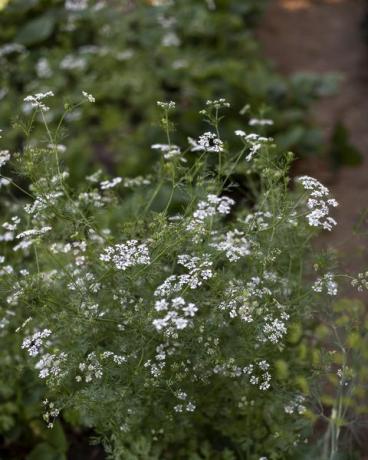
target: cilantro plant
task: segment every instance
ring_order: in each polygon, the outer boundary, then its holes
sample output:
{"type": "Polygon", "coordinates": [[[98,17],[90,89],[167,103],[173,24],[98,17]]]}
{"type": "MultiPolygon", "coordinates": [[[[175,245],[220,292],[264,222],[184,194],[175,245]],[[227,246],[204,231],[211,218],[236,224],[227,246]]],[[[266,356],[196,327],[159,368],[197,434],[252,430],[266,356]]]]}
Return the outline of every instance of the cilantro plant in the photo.
{"type": "MultiPolygon", "coordinates": [[[[231,105],[224,99],[208,101],[201,113],[207,126],[204,133],[188,140],[185,146],[176,141],[178,133],[171,120],[175,110],[175,102],[158,102],[165,139],[151,147],[158,160],[148,176],[110,178],[98,170],[77,184],[72,183],[64,160],[65,146],[60,143],[63,117],[54,124],[47,119],[52,92],[34,94],[25,99],[33,108],[29,119],[18,124],[26,136],[39,121],[43,124],[48,141],[29,142],[20,154],[1,150],[0,159],[4,216],[1,239],[0,288],[3,294],[3,341],[16,336],[25,361],[47,388],[44,400],[44,421],[51,430],[59,417],[94,428],[113,459],[220,458],[278,459],[293,458],[311,431],[309,389],[320,372],[320,365],[312,365],[298,356],[295,335],[299,323],[308,326],[325,304],[324,295],[333,298],[337,292],[336,276],[329,269],[328,259],[320,265],[310,240],[321,231],[331,231],[336,224],[331,213],[337,203],[317,180],[303,175],[292,183],[287,172],[293,157],[290,153],[281,154],[267,133],[272,120],[253,117],[247,126],[240,126],[228,140],[222,135],[222,120],[231,105]]],[[[95,102],[94,96],[85,92],[78,108],[95,102]]]]}

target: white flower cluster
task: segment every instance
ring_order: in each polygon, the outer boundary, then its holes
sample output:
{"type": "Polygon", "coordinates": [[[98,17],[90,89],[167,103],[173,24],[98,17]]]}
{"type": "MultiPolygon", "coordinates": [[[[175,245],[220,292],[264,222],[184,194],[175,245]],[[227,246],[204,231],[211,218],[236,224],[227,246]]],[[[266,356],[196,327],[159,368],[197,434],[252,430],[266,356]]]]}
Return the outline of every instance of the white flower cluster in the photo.
{"type": "MultiPolygon", "coordinates": [[[[65,145],[64,144],[60,144],[50,143],[46,146],[50,149],[59,153],[65,153],[67,149],[65,145]]],[[[69,172],[68,174],[65,170],[61,175],[62,180],[63,179],[67,177],[69,177],[69,172]]],[[[52,182],[60,181],[60,175],[58,175],[53,178],[52,177],[52,182]]]]}
{"type": "Polygon", "coordinates": [[[119,355],[116,354],[110,351],[106,351],[101,354],[101,359],[110,359],[116,364],[120,365],[127,362],[127,358],[125,356],[119,355]]]}
{"type": "Polygon", "coordinates": [[[10,275],[14,273],[14,270],[12,266],[10,265],[4,265],[0,270],[0,276],[10,275]]]}
{"type": "Polygon", "coordinates": [[[15,283],[13,286],[13,291],[9,294],[11,295],[7,296],[6,301],[8,304],[13,306],[18,305],[19,300],[24,293],[24,289],[21,286],[19,282],[15,282],[15,283]]]}
{"type": "Polygon", "coordinates": [[[255,213],[249,214],[246,217],[244,221],[245,224],[249,225],[250,229],[255,231],[258,230],[266,230],[268,229],[270,225],[269,221],[272,217],[271,213],[267,211],[266,212],[260,211],[256,211],[255,213]]]}
{"type": "Polygon", "coordinates": [[[1,150],[0,153],[0,168],[4,166],[10,159],[10,152],[7,150],[1,150]]]}
{"type": "Polygon", "coordinates": [[[286,322],[289,318],[289,315],[285,312],[281,312],[280,318],[277,318],[269,314],[264,317],[264,324],[262,328],[262,332],[259,337],[259,339],[262,343],[268,341],[274,344],[279,343],[287,333],[287,327],[286,322]]]}
{"type": "Polygon", "coordinates": [[[26,53],[27,51],[27,49],[22,45],[18,43],[7,43],[0,47],[0,57],[1,57],[14,53],[26,53]]]}
{"type": "Polygon", "coordinates": [[[101,288],[101,283],[97,282],[95,277],[93,273],[87,272],[83,269],[82,269],[77,265],[81,265],[78,262],[79,258],[77,258],[76,261],[77,268],[73,270],[70,277],[73,279],[67,286],[69,290],[78,292],[83,295],[90,293],[96,294],[101,288]]]}
{"type": "MultiPolygon", "coordinates": [[[[250,296],[252,296],[256,298],[262,299],[266,296],[270,296],[272,295],[272,291],[266,286],[264,286],[264,281],[258,276],[256,276],[251,278],[249,282],[246,284],[247,292],[248,292],[250,296]]],[[[268,273],[264,273],[263,277],[266,279],[270,279],[268,275],[270,275],[268,273]]]]}
{"type": "Polygon", "coordinates": [[[49,91],[45,93],[37,93],[33,95],[30,95],[25,98],[24,97],[24,102],[28,103],[30,104],[32,108],[36,108],[41,110],[41,111],[45,112],[49,110],[49,107],[44,104],[43,101],[45,98],[54,96],[54,93],[51,91],[49,91]]]}
{"type": "Polygon", "coordinates": [[[71,11],[75,12],[80,11],[87,9],[88,5],[88,0],[66,0],[65,3],[65,9],[71,11]]]}
{"type": "Polygon", "coordinates": [[[23,340],[21,348],[27,350],[30,356],[36,356],[39,354],[44,343],[44,340],[51,335],[51,331],[49,329],[45,329],[41,331],[37,331],[32,335],[28,337],[27,337],[23,340]]]}
{"type": "Polygon", "coordinates": [[[66,254],[70,252],[74,255],[78,255],[82,252],[85,252],[87,248],[87,244],[86,241],[81,240],[83,241],[76,241],[69,243],[64,244],[62,243],[53,243],[50,247],[50,251],[54,254],[62,253],[66,254]]]}
{"type": "Polygon", "coordinates": [[[39,378],[43,379],[50,377],[57,380],[65,374],[62,369],[62,364],[66,362],[67,358],[67,353],[62,352],[58,354],[51,354],[47,353],[41,356],[40,360],[36,363],[35,368],[39,370],[39,378]]]}
{"type": "MultiPolygon", "coordinates": [[[[0,150],[0,170],[10,159],[10,152],[7,150],[0,150]]],[[[4,177],[0,177],[0,188],[1,188],[10,184],[10,180],[8,178],[4,177]]],[[[0,131],[1,133],[1,129],[0,131]]],[[[0,137],[1,139],[1,135],[0,137]]]]}
{"type": "Polygon", "coordinates": [[[84,91],[82,91],[82,95],[89,101],[87,102],[94,103],[95,101],[95,97],[91,94],[88,93],[84,91]]]}
{"type": "Polygon", "coordinates": [[[234,135],[240,136],[243,141],[246,145],[249,145],[249,153],[246,157],[246,161],[251,161],[256,154],[260,151],[263,146],[271,142],[272,139],[253,133],[248,134],[242,130],[236,130],[234,135]]]}
{"type": "Polygon", "coordinates": [[[188,303],[181,297],[177,297],[169,301],[162,299],[155,302],[155,310],[159,312],[166,312],[166,315],[162,318],[153,320],[153,325],[157,331],[164,331],[166,335],[172,335],[175,330],[181,330],[186,328],[190,323],[190,317],[191,319],[199,309],[192,303],[188,303]]]}
{"type": "Polygon", "coordinates": [[[185,411],[190,412],[194,412],[196,408],[195,404],[191,403],[193,402],[189,402],[185,405],[181,404],[179,404],[175,406],[174,407],[175,412],[181,413],[181,412],[185,411]]]}
{"type": "Polygon", "coordinates": [[[4,177],[0,177],[0,190],[3,186],[4,187],[8,186],[11,182],[10,180],[4,177]]]}
{"type": "MultiPolygon", "coordinates": [[[[220,364],[217,364],[213,369],[213,374],[218,375],[220,375],[226,377],[237,378],[242,376],[243,374],[243,368],[240,366],[236,365],[235,360],[234,358],[229,358],[227,361],[220,364]]],[[[247,368],[249,367],[246,367],[244,371],[245,375],[247,372],[247,368]]]]}
{"type": "Polygon", "coordinates": [[[213,276],[213,272],[212,267],[213,263],[210,260],[208,255],[204,253],[201,257],[184,254],[178,256],[178,263],[188,269],[189,273],[186,275],[181,275],[192,290],[202,285],[203,281],[209,279],[213,276]]]}
{"type": "Polygon", "coordinates": [[[52,71],[49,62],[47,58],[41,58],[37,61],[36,65],[36,69],[37,75],[40,78],[50,78],[52,75],[52,71]]]}
{"type": "Polygon", "coordinates": [[[320,293],[324,291],[326,291],[328,295],[332,296],[336,296],[338,292],[338,285],[334,278],[334,277],[333,273],[327,273],[322,277],[318,278],[314,283],[312,287],[312,289],[316,292],[320,293]]]}
{"type": "Polygon", "coordinates": [[[227,311],[231,319],[232,318],[238,318],[242,321],[249,323],[254,320],[253,315],[254,310],[258,307],[259,304],[257,300],[251,299],[247,291],[240,286],[233,285],[228,288],[225,293],[227,299],[219,304],[219,309],[223,311],[227,311]]]}
{"type": "Polygon", "coordinates": [[[98,380],[102,378],[103,374],[103,370],[101,365],[98,360],[95,352],[92,352],[87,355],[86,361],[79,364],[78,368],[82,375],[78,374],[75,378],[77,382],[82,382],[83,378],[86,383],[89,383],[94,380],[98,380]]]}
{"type": "Polygon", "coordinates": [[[207,100],[206,102],[206,106],[217,108],[217,109],[222,108],[228,108],[230,107],[230,103],[224,98],[218,98],[220,99],[211,100],[207,100]]]}
{"type": "Polygon", "coordinates": [[[228,197],[224,196],[218,196],[213,194],[209,194],[206,200],[203,200],[198,203],[197,208],[194,212],[190,221],[187,226],[187,231],[196,231],[197,233],[196,240],[199,233],[203,232],[203,227],[205,222],[208,218],[213,217],[217,214],[224,215],[230,214],[231,206],[235,204],[234,200],[228,197]]]}
{"type": "Polygon", "coordinates": [[[104,190],[110,189],[115,187],[122,182],[122,178],[121,177],[117,177],[110,180],[111,181],[105,180],[107,181],[102,181],[100,184],[101,189],[104,190]]]}
{"type": "MultiPolygon", "coordinates": [[[[102,189],[106,189],[114,187],[120,183],[126,188],[138,187],[151,184],[151,176],[145,176],[147,177],[140,176],[130,178],[122,178],[118,177],[113,179],[110,181],[104,181],[100,182],[100,186],[102,189]]],[[[86,177],[86,181],[93,183],[98,183],[102,174],[102,170],[101,169],[86,177]]],[[[82,194],[86,196],[94,193],[96,192],[92,192],[88,193],[86,192],[82,194]]]]}
{"type": "Polygon", "coordinates": [[[98,183],[103,172],[101,169],[99,169],[92,174],[85,177],[85,179],[89,182],[94,183],[98,183]]]}
{"type": "Polygon", "coordinates": [[[124,178],[123,182],[123,186],[126,188],[143,187],[141,186],[149,185],[151,184],[151,180],[150,176],[145,176],[147,177],[141,176],[135,176],[137,177],[128,178],[124,178]]]}
{"type": "Polygon", "coordinates": [[[180,291],[187,286],[191,289],[195,289],[202,285],[203,282],[213,277],[212,262],[207,254],[205,254],[201,257],[186,255],[178,255],[178,264],[182,265],[189,270],[189,273],[178,275],[171,275],[155,290],[154,294],[156,297],[167,298],[180,291]]]}
{"type": "Polygon", "coordinates": [[[100,310],[99,304],[95,303],[86,302],[82,302],[80,306],[81,310],[86,317],[91,318],[98,316],[96,315],[103,316],[103,313],[99,313],[99,308],[100,310]]]}
{"type": "Polygon", "coordinates": [[[188,401],[188,397],[187,393],[181,390],[180,390],[176,392],[176,397],[181,401],[183,401],[183,403],[178,404],[174,407],[174,411],[178,413],[181,413],[185,411],[188,412],[194,412],[196,408],[196,405],[192,403],[194,402],[188,401]]]}
{"type": "Polygon", "coordinates": [[[180,46],[181,42],[179,37],[176,31],[176,25],[177,21],[175,17],[169,17],[160,13],[157,18],[159,24],[163,31],[163,33],[161,41],[161,45],[165,47],[175,47],[180,46]]]}
{"type": "Polygon", "coordinates": [[[191,138],[188,138],[188,141],[191,147],[192,152],[200,151],[213,152],[217,153],[222,152],[224,148],[222,140],[218,138],[216,134],[211,132],[206,132],[202,135],[201,135],[197,141],[191,138]]]}
{"type": "Polygon", "coordinates": [[[304,404],[305,400],[305,397],[301,395],[297,395],[294,399],[284,406],[285,413],[292,415],[293,414],[297,414],[301,415],[306,412],[306,408],[304,404]]]}
{"type": "Polygon", "coordinates": [[[163,36],[162,41],[162,46],[169,47],[175,47],[180,46],[181,42],[176,32],[172,31],[169,31],[163,36]]]}
{"type": "MultiPolygon", "coordinates": [[[[85,69],[87,65],[87,61],[85,57],[71,54],[67,54],[61,61],[59,65],[60,69],[67,70],[83,70],[85,69]]],[[[72,113],[68,113],[69,117],[74,115],[79,112],[74,112],[72,113]]]]}
{"type": "Polygon", "coordinates": [[[353,374],[353,369],[348,366],[344,365],[343,367],[338,369],[336,373],[338,378],[339,378],[339,382],[341,386],[348,386],[350,382],[353,377],[354,373],[353,374]]]}
{"type": "Polygon", "coordinates": [[[160,376],[161,372],[164,368],[166,364],[166,360],[167,354],[172,354],[174,349],[170,349],[167,353],[166,349],[168,344],[162,343],[156,347],[155,363],[152,362],[152,360],[147,360],[144,365],[145,368],[149,368],[150,370],[151,375],[156,378],[160,376]]]}
{"type": "Polygon", "coordinates": [[[106,203],[110,201],[106,196],[104,198],[99,192],[95,191],[90,191],[92,192],[83,192],[78,195],[78,200],[81,205],[88,206],[92,206],[96,208],[100,208],[104,207],[106,203]]]}
{"type": "MultiPolygon", "coordinates": [[[[16,314],[14,311],[9,310],[5,310],[4,315],[0,320],[0,331],[1,331],[7,328],[11,323],[12,318],[14,318],[16,314]]],[[[0,277],[1,275],[1,269],[0,271],[0,277]]]]}
{"type": "Polygon", "coordinates": [[[175,109],[176,106],[175,102],[172,101],[166,102],[157,101],[157,105],[161,108],[165,110],[171,110],[175,109]]]}
{"type": "Polygon", "coordinates": [[[46,408],[46,412],[43,414],[43,418],[46,423],[48,428],[53,428],[54,422],[53,424],[54,420],[59,416],[60,411],[57,407],[56,409],[54,402],[49,402],[46,398],[43,402],[43,404],[46,408]]]}
{"type": "MultiPolygon", "coordinates": [[[[163,313],[164,317],[155,318],[152,322],[153,326],[158,332],[162,332],[167,339],[177,339],[179,331],[185,329],[193,324],[193,319],[199,309],[194,303],[186,301],[183,297],[177,294],[181,291],[185,292],[186,288],[195,289],[202,285],[203,282],[213,277],[212,262],[207,254],[199,257],[186,254],[178,255],[177,263],[187,269],[188,273],[177,275],[171,275],[155,290],[154,294],[157,299],[153,308],[159,313],[163,313]]],[[[166,363],[166,356],[174,353],[178,344],[174,342],[169,346],[170,342],[162,343],[156,350],[157,352],[154,363],[150,360],[145,363],[145,367],[149,368],[151,374],[155,377],[159,376],[166,363]]],[[[195,406],[188,405],[186,409],[180,405],[180,410],[194,410],[195,406]]],[[[189,372],[189,361],[187,361],[185,367],[184,372],[189,372]]]]}
{"type": "Polygon", "coordinates": [[[163,153],[164,159],[169,160],[174,159],[172,158],[180,157],[181,162],[182,161],[187,161],[181,155],[181,151],[179,146],[172,144],[171,145],[167,144],[155,144],[151,145],[151,148],[155,150],[159,150],[163,153]]]}
{"type": "Polygon", "coordinates": [[[57,201],[63,196],[63,192],[59,191],[50,192],[38,197],[34,200],[32,204],[28,202],[24,207],[25,212],[36,217],[48,208],[52,206],[56,205],[57,201]]]}
{"type": "Polygon", "coordinates": [[[219,364],[214,367],[213,372],[216,375],[221,375],[226,377],[237,378],[244,376],[249,379],[250,384],[254,385],[258,385],[260,390],[265,391],[270,388],[271,375],[269,371],[270,365],[266,360],[262,360],[255,365],[254,364],[250,364],[244,367],[237,366],[234,359],[230,358],[226,363],[219,364]]]}
{"type": "Polygon", "coordinates": [[[357,288],[358,291],[361,292],[365,289],[367,289],[368,291],[368,271],[364,273],[359,273],[356,278],[355,278],[351,281],[351,285],[356,288],[357,288]]]}
{"type": "Polygon", "coordinates": [[[118,270],[125,270],[130,267],[138,265],[146,265],[150,264],[150,257],[148,248],[146,244],[141,244],[136,240],[130,240],[125,243],[112,246],[105,248],[103,254],[100,255],[100,260],[107,262],[112,262],[118,270]]]}
{"type": "Polygon", "coordinates": [[[230,318],[237,318],[243,322],[248,323],[252,323],[257,317],[260,322],[257,328],[260,332],[256,335],[258,344],[262,344],[269,342],[276,344],[280,343],[287,333],[287,322],[289,318],[289,314],[285,311],[286,307],[280,304],[273,296],[273,292],[266,284],[271,284],[276,286],[286,292],[284,287],[285,281],[272,272],[265,272],[262,277],[252,277],[245,285],[239,281],[231,283],[229,288],[227,288],[224,294],[225,299],[219,305],[219,310],[223,311],[228,313],[230,318]],[[280,312],[275,315],[275,311],[280,312]]]}
{"type": "Polygon", "coordinates": [[[249,241],[245,238],[244,233],[236,229],[232,231],[229,231],[224,235],[216,239],[219,240],[209,245],[214,248],[220,252],[224,252],[226,256],[230,262],[234,262],[250,254],[250,245],[249,241]]]}
{"type": "Polygon", "coordinates": [[[257,118],[251,118],[249,122],[249,126],[271,126],[274,124],[273,120],[269,119],[264,119],[266,118],[261,119],[257,118]]]}
{"type": "Polygon", "coordinates": [[[53,228],[50,227],[43,227],[39,229],[30,229],[22,232],[15,237],[18,239],[28,239],[37,236],[41,235],[48,232],[53,228]]]}
{"type": "Polygon", "coordinates": [[[338,206],[337,200],[330,198],[330,191],[317,180],[309,176],[302,176],[296,179],[297,181],[302,184],[303,188],[309,192],[310,196],[307,202],[307,206],[310,211],[306,216],[310,226],[323,228],[330,231],[337,223],[333,218],[329,216],[330,208],[338,206]]]}
{"type": "Polygon", "coordinates": [[[28,249],[36,240],[37,242],[37,237],[45,234],[52,230],[52,228],[48,226],[47,226],[37,229],[30,229],[22,232],[16,236],[16,239],[20,239],[21,240],[18,244],[13,247],[13,251],[24,250],[28,249]]]}
{"type": "Polygon", "coordinates": [[[269,389],[270,387],[271,375],[269,371],[270,365],[266,360],[263,360],[257,363],[258,370],[262,372],[260,376],[254,373],[256,367],[251,364],[243,369],[243,373],[249,376],[249,380],[252,385],[258,385],[260,390],[265,391],[269,389]]]}

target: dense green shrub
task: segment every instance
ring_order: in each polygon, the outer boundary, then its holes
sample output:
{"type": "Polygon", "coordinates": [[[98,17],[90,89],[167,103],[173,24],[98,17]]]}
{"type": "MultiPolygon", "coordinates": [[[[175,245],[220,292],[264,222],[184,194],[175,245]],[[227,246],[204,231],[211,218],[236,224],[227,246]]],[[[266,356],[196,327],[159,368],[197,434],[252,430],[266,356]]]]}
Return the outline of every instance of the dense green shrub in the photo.
{"type": "MultiPolygon", "coordinates": [[[[61,408],[64,421],[95,428],[113,458],[294,458],[302,455],[301,443],[311,430],[313,404],[320,396],[316,377],[337,375],[329,357],[318,354],[325,342],[315,342],[315,312],[326,307],[326,299],[311,289],[314,277],[311,267],[317,263],[321,278],[314,289],[334,292],[335,280],[328,273],[328,262],[314,254],[308,242],[315,232],[304,222],[303,191],[290,192],[287,171],[292,157],[282,152],[292,146],[300,154],[320,151],[320,134],[308,121],[307,107],[311,99],[328,91],[332,81],[302,74],[288,81],[275,74],[261,57],[252,31],[264,1],[252,0],[155,2],[161,6],[135,1],[96,3],[78,11],[69,9],[74,2],[13,0],[0,14],[0,125],[7,133],[2,146],[18,152],[9,164],[5,150],[0,154],[1,219],[4,229],[1,241],[0,431],[5,440],[0,457],[23,459],[36,443],[30,459],[64,459],[67,447],[61,423],[52,419],[61,408]],[[155,288],[172,274],[185,281],[189,264],[201,261],[207,266],[209,279],[193,290],[184,285],[176,298],[183,297],[194,317],[181,317],[178,339],[159,330],[156,321],[166,315],[155,310],[155,288]],[[136,240],[147,246],[152,264],[119,269],[100,259],[105,247],[136,240]],[[203,99],[224,95],[233,101],[233,109],[225,115],[219,135],[217,111],[225,102],[207,105],[203,130],[213,132],[197,140],[203,99]],[[156,99],[178,101],[169,121],[166,105],[161,121],[170,139],[151,148],[160,138],[156,99]],[[203,222],[203,234],[186,229],[199,202],[211,213],[223,209],[203,222]],[[49,110],[32,110],[44,99],[23,101],[25,94],[54,90],[49,110]],[[39,357],[28,357],[29,338],[44,331],[46,341],[39,357]],[[265,382],[265,389],[251,383],[243,368],[251,365],[265,382]],[[83,106],[77,102],[86,89],[96,95],[96,103],[83,106]],[[96,161],[102,163],[106,171],[123,176],[108,182],[104,172],[94,174],[96,161]],[[259,134],[234,138],[234,131],[249,125],[259,134]],[[55,427],[49,431],[39,418],[43,409],[55,427]],[[166,366],[154,378],[155,364],[159,368],[165,356],[166,366]],[[88,365],[97,370],[89,382],[88,365]],[[183,152],[172,143],[189,146],[183,152]],[[49,402],[42,408],[39,400],[47,397],[49,402]],[[272,326],[280,330],[271,340],[272,326]],[[14,119],[18,107],[24,114],[14,119]],[[243,159],[253,151],[253,161],[243,159]],[[92,285],[94,275],[101,288],[92,285]],[[31,228],[42,233],[24,233],[31,228]]],[[[330,420],[324,446],[338,443],[335,420],[330,420]]],[[[323,395],[327,408],[339,404],[323,395]]]]}
{"type": "MultiPolygon", "coordinates": [[[[3,227],[0,288],[3,293],[4,318],[9,310],[13,311],[2,331],[5,350],[15,334],[22,342],[23,358],[48,386],[44,407],[44,419],[51,428],[61,411],[66,420],[95,428],[114,459],[215,458],[279,459],[294,458],[312,429],[307,407],[312,405],[310,390],[324,366],[308,349],[308,329],[318,313],[337,292],[335,276],[328,271],[329,258],[314,252],[310,240],[321,229],[331,230],[337,224],[329,214],[336,203],[322,184],[307,176],[298,179],[295,191],[290,191],[288,171],[293,155],[279,153],[270,137],[257,133],[270,127],[270,119],[252,119],[246,132],[239,130],[225,143],[220,124],[222,113],[229,105],[225,100],[209,101],[201,114],[210,125],[206,133],[189,141],[189,148],[178,147],[170,119],[175,103],[159,103],[166,140],[153,147],[162,153],[150,177],[129,181],[120,177],[109,179],[97,172],[74,186],[60,158],[64,153],[53,137],[59,128],[48,123],[48,98],[41,94],[26,98],[35,111],[24,131],[29,133],[37,116],[44,121],[49,146],[35,146],[33,139],[18,156],[1,151],[2,183],[5,193],[2,205],[7,214],[3,227]],[[247,176],[247,190],[236,180],[247,176]]],[[[95,99],[85,94],[87,103],[95,99]]]]}
{"type": "MultiPolygon", "coordinates": [[[[24,95],[52,90],[59,101],[48,114],[48,120],[59,118],[65,95],[73,102],[78,99],[82,90],[90,91],[97,96],[97,103],[81,117],[78,109],[66,115],[67,134],[63,142],[68,145],[68,155],[72,157],[71,173],[75,178],[88,171],[87,163],[99,161],[110,171],[118,170],[121,175],[141,174],[157,159],[147,148],[158,138],[158,128],[154,106],[156,100],[175,99],[177,103],[175,121],[180,127],[181,142],[196,135],[199,122],[198,112],[203,100],[224,97],[233,101],[234,110],[224,123],[224,130],[229,134],[253,115],[267,115],[276,122],[270,132],[283,150],[292,148],[299,154],[321,152],[320,133],[311,123],[308,116],[308,105],[312,99],[329,91],[334,80],[307,75],[297,75],[288,81],[275,73],[261,55],[253,33],[254,25],[267,0],[181,0],[156,2],[130,1],[88,2],[84,1],[42,0],[12,0],[0,14],[0,62],[2,71],[0,77],[0,126],[6,127],[15,116],[14,107],[20,107],[26,113],[30,106],[22,104],[24,95]],[[129,150],[125,147],[129,138],[129,150]],[[80,4],[80,9],[71,7],[80,4]],[[251,111],[245,109],[250,104],[251,111]]],[[[12,146],[19,149],[25,139],[20,131],[14,131],[12,146]]],[[[39,132],[34,126],[34,134],[37,139],[39,132]]]]}

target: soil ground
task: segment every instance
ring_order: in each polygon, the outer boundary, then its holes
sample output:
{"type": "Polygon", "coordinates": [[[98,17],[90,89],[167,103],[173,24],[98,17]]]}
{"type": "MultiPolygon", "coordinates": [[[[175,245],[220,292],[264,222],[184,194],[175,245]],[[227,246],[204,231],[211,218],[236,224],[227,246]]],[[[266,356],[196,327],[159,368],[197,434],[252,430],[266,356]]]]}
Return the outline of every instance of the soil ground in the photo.
{"type": "Polygon", "coordinates": [[[342,121],[350,133],[350,140],[358,147],[364,158],[363,162],[359,167],[343,168],[336,174],[331,174],[323,161],[313,160],[301,163],[302,173],[308,173],[326,182],[340,204],[335,215],[339,225],[332,233],[325,236],[324,242],[338,248],[341,253],[344,269],[353,272],[368,270],[368,218],[365,222],[359,234],[351,234],[362,213],[368,209],[368,48],[362,25],[368,11],[368,4],[366,0],[270,0],[270,5],[258,31],[258,35],[265,54],[274,64],[278,71],[286,75],[298,72],[331,73],[339,73],[343,78],[337,93],[316,103],[313,109],[313,115],[328,140],[336,123],[342,121]]]}

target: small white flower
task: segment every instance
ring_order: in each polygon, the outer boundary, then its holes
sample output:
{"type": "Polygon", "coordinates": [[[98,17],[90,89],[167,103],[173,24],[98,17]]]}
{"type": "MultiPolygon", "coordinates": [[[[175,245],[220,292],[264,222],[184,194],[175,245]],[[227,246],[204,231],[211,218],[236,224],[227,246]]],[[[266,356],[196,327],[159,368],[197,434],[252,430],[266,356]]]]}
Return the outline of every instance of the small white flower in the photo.
{"type": "Polygon", "coordinates": [[[331,217],[329,216],[330,208],[338,206],[337,200],[329,197],[330,193],[328,189],[324,186],[316,179],[309,176],[302,176],[297,178],[297,182],[301,183],[304,189],[308,191],[310,195],[310,197],[307,202],[307,206],[309,211],[306,217],[310,226],[322,228],[331,231],[333,227],[337,225],[336,221],[331,217]]]}
{"type": "Polygon", "coordinates": [[[77,12],[87,9],[88,5],[88,0],[66,0],[65,3],[65,9],[70,11],[77,12]]]}
{"type": "Polygon", "coordinates": [[[110,189],[115,187],[122,182],[122,178],[120,177],[116,177],[109,181],[108,180],[104,181],[103,180],[100,184],[101,189],[104,190],[110,189]]]}
{"type": "Polygon", "coordinates": [[[175,109],[176,106],[175,102],[172,101],[166,102],[157,101],[157,105],[161,108],[165,110],[171,110],[175,109]]]}
{"type": "Polygon", "coordinates": [[[249,121],[249,125],[252,126],[270,126],[274,124],[273,120],[269,119],[263,119],[253,118],[249,121]]]}
{"type": "Polygon", "coordinates": [[[181,157],[181,152],[180,148],[176,145],[172,144],[171,145],[167,144],[155,144],[151,145],[151,148],[155,150],[159,150],[163,153],[164,159],[169,160],[176,157],[180,157],[181,161],[186,161],[185,159],[181,157]]]}
{"type": "Polygon", "coordinates": [[[336,296],[338,291],[338,285],[334,278],[334,275],[331,273],[326,273],[322,278],[318,278],[313,285],[312,288],[315,292],[321,293],[324,289],[326,291],[328,295],[332,296],[336,296]]]}
{"type": "Polygon", "coordinates": [[[234,231],[230,231],[220,238],[217,238],[216,242],[210,244],[212,247],[221,252],[224,252],[229,261],[233,262],[238,260],[242,257],[244,257],[250,254],[250,245],[247,239],[245,238],[244,233],[236,229],[234,231]]]}
{"type": "Polygon", "coordinates": [[[100,260],[106,262],[112,262],[117,269],[125,271],[127,268],[138,265],[148,265],[150,262],[150,258],[148,248],[145,244],[139,244],[137,240],[130,240],[125,243],[112,246],[105,248],[103,253],[100,256],[100,260]]]}
{"type": "Polygon", "coordinates": [[[224,151],[222,140],[217,137],[217,135],[211,132],[207,132],[201,135],[197,141],[193,140],[192,138],[188,138],[189,143],[191,147],[191,152],[202,151],[213,152],[218,153],[224,151]]]}
{"type": "Polygon", "coordinates": [[[37,108],[44,112],[48,111],[49,107],[47,106],[42,102],[45,98],[54,96],[54,93],[51,91],[49,91],[45,93],[37,93],[33,95],[30,95],[24,98],[24,102],[28,103],[30,104],[32,108],[37,108]]]}
{"type": "Polygon", "coordinates": [[[95,101],[95,97],[91,94],[88,93],[84,91],[82,91],[82,95],[91,103],[94,103],[95,101]]]}
{"type": "Polygon", "coordinates": [[[10,154],[8,150],[3,150],[1,151],[0,152],[0,168],[6,164],[10,159],[10,154]]]}

